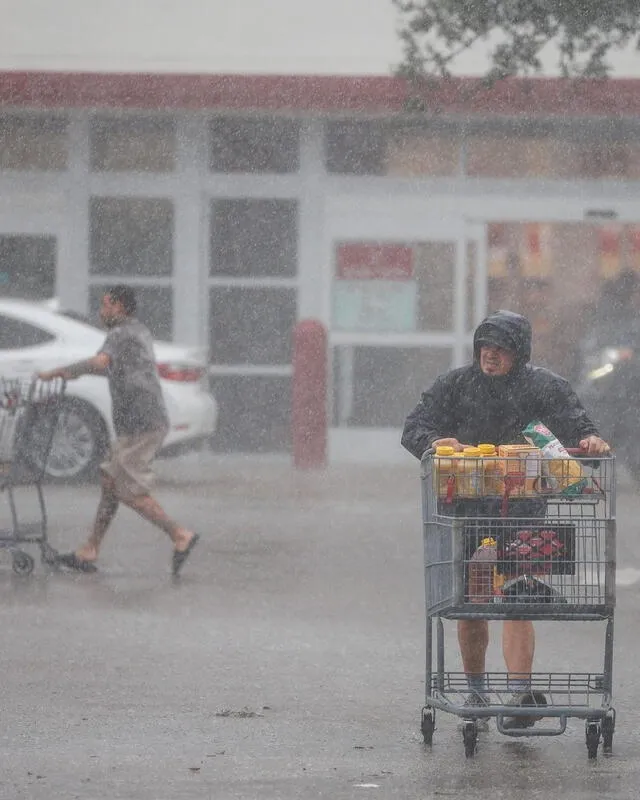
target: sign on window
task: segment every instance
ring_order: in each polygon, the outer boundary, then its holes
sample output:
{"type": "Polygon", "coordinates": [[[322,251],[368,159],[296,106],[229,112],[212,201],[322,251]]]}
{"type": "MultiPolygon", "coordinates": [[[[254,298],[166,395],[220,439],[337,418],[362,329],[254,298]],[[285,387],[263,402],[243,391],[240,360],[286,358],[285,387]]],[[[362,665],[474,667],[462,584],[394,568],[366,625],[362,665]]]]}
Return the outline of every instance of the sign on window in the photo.
{"type": "Polygon", "coordinates": [[[404,245],[359,242],[339,244],[336,251],[336,272],[333,295],[333,328],[337,330],[379,332],[406,332],[416,330],[417,306],[417,288],[414,276],[414,248],[404,245]]]}

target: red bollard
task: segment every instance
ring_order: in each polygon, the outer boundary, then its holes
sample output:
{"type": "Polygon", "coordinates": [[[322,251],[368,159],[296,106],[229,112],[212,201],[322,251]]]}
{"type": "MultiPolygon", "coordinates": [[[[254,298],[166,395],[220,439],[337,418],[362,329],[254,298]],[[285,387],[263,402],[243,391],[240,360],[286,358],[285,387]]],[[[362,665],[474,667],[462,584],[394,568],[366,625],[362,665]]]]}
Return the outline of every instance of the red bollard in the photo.
{"type": "Polygon", "coordinates": [[[296,325],[293,335],[292,419],[292,444],[294,467],[302,469],[326,467],[327,457],[327,333],[325,327],[317,320],[303,320],[296,325]]]}

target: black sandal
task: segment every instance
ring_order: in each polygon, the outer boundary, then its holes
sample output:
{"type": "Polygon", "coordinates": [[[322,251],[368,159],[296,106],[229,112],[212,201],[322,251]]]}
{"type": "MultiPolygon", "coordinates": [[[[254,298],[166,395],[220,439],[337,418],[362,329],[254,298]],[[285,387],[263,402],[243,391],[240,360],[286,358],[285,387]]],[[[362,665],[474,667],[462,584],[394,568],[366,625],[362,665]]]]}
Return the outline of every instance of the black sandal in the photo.
{"type": "Polygon", "coordinates": [[[91,561],[78,558],[74,552],[56,555],[55,564],[59,565],[71,570],[87,573],[93,573],[98,571],[97,566],[91,561]]]}
{"type": "Polygon", "coordinates": [[[200,536],[194,533],[187,547],[184,551],[180,551],[174,550],[172,561],[172,573],[175,578],[178,575],[182,567],[192,550],[199,540],[200,536]]]}

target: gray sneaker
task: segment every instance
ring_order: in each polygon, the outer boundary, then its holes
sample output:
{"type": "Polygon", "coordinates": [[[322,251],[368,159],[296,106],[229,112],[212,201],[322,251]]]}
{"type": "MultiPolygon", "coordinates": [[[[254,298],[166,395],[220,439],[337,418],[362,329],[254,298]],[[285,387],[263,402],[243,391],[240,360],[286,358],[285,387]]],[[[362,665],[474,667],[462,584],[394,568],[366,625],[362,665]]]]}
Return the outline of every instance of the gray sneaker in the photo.
{"type": "MultiPolygon", "coordinates": [[[[511,706],[528,707],[547,707],[547,701],[545,695],[538,691],[524,691],[522,692],[514,692],[505,705],[511,706]]],[[[533,726],[536,722],[541,720],[544,716],[523,716],[513,717],[505,716],[502,721],[502,725],[505,730],[514,729],[525,729],[533,726]]]]}
{"type": "Polygon", "coordinates": [[[476,717],[473,713],[473,709],[490,706],[490,702],[487,695],[476,692],[471,692],[465,700],[464,708],[469,709],[468,717],[463,715],[458,727],[463,727],[465,719],[475,719],[478,732],[485,732],[489,730],[489,722],[487,717],[476,717]]]}

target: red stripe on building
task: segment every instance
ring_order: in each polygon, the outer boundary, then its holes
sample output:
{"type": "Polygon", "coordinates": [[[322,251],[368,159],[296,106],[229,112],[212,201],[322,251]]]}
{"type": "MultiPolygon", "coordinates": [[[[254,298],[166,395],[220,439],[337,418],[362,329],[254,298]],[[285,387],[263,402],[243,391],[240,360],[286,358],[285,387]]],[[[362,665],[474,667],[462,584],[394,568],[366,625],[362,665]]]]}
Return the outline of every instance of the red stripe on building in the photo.
{"type": "MultiPolygon", "coordinates": [[[[386,114],[402,111],[413,93],[406,81],[391,77],[220,75],[193,75],[130,73],[0,72],[0,106],[43,108],[76,107],[162,109],[212,109],[339,113],[386,114]]],[[[487,115],[586,116],[640,116],[640,80],[622,79],[572,81],[565,79],[507,79],[487,88],[481,79],[471,78],[434,79],[419,93],[425,109],[435,113],[466,113],[487,115]]]]}

